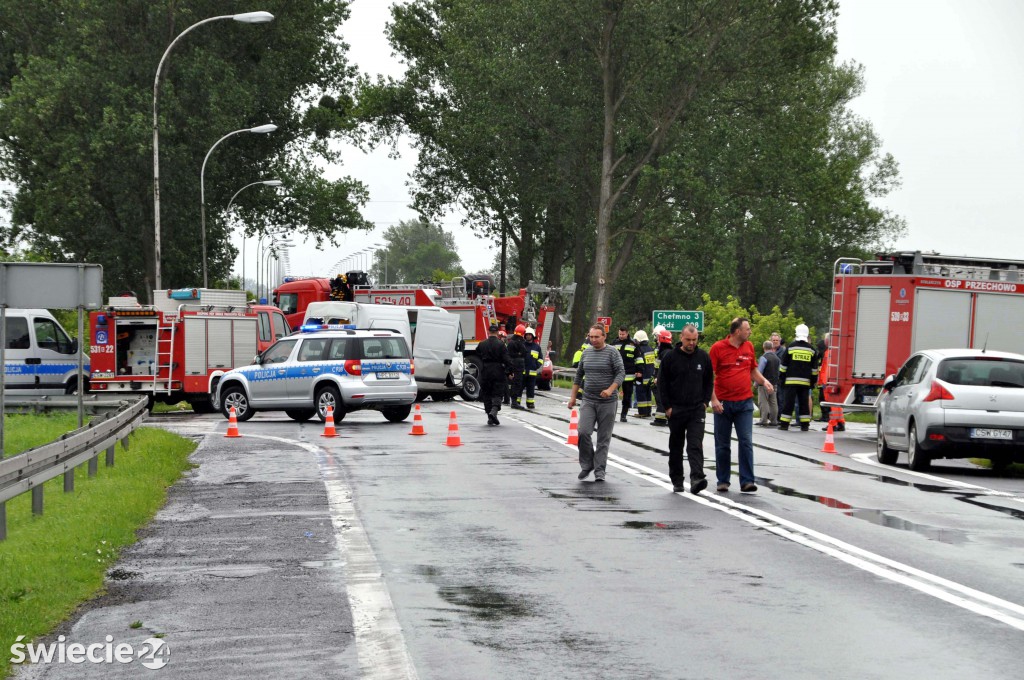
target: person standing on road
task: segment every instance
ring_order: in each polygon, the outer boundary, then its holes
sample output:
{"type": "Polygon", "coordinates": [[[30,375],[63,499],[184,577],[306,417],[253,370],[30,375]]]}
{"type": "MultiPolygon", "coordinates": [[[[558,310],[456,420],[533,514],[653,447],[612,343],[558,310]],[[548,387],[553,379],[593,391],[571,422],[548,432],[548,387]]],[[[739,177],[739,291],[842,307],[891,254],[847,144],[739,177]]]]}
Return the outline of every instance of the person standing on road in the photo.
{"type": "MultiPolygon", "coordinates": [[[[657,383],[660,370],[660,363],[667,354],[673,349],[671,332],[663,328],[657,333],[658,345],[655,361],[655,384],[657,383]]],[[[656,405],[654,417],[650,424],[653,426],[666,427],[668,424],[664,406],[659,397],[656,401],[656,405]]],[[[658,390],[655,390],[654,395],[660,394],[658,390]]]]}
{"type": "Polygon", "coordinates": [[[629,336],[628,327],[620,326],[618,330],[618,338],[614,345],[619,352],[624,364],[624,381],[621,386],[623,395],[620,422],[627,422],[627,415],[633,400],[634,386],[637,376],[637,345],[629,336]]]}
{"type": "Polygon", "coordinates": [[[578,425],[578,448],[581,471],[577,479],[584,480],[593,470],[596,481],[604,481],[609,447],[617,411],[617,393],[625,374],[621,356],[616,348],[606,344],[606,335],[603,324],[594,324],[587,333],[591,345],[583,351],[572,386],[568,409],[574,409],[581,386],[585,384],[578,425]],[[592,439],[595,428],[597,433],[596,449],[592,439]]]}
{"type": "Polygon", "coordinates": [[[527,351],[523,381],[526,394],[526,408],[529,410],[535,410],[535,394],[538,372],[542,366],[541,355],[541,348],[535,339],[535,331],[533,327],[526,327],[524,335],[525,340],[524,344],[527,351]]]}
{"type": "Polygon", "coordinates": [[[481,392],[480,399],[488,416],[488,425],[500,425],[497,415],[501,408],[503,398],[507,384],[507,375],[511,373],[512,367],[505,344],[498,337],[499,324],[491,324],[489,330],[489,337],[478,345],[477,354],[483,364],[481,374],[481,392]]]}
{"type": "MultiPolygon", "coordinates": [[[[769,393],[765,387],[758,385],[758,401],[760,416],[757,425],[774,427],[778,426],[778,405],[775,392],[769,393]]],[[[762,345],[763,353],[757,368],[774,387],[778,384],[781,360],[775,352],[772,340],[765,340],[762,345]]]]}
{"type": "Polygon", "coordinates": [[[733,426],[736,431],[738,442],[739,475],[742,492],[756,492],[757,488],[754,477],[752,436],[753,422],[753,397],[751,386],[752,379],[771,393],[775,390],[758,369],[753,346],[748,340],[751,333],[749,320],[739,316],[731,321],[728,335],[712,345],[709,355],[714,376],[714,391],[712,397],[716,459],[717,491],[724,492],[729,491],[731,471],[731,437],[733,426]]]}
{"type": "Polygon", "coordinates": [[[643,419],[651,417],[652,399],[652,391],[654,380],[656,352],[650,345],[646,331],[638,330],[634,335],[634,340],[637,344],[638,355],[637,360],[638,369],[643,369],[636,385],[637,413],[636,417],[643,419]]]}
{"type": "Polygon", "coordinates": [[[512,366],[512,375],[510,386],[511,407],[514,411],[523,409],[521,402],[524,384],[524,376],[528,351],[524,337],[526,326],[519,323],[515,328],[512,336],[508,338],[507,347],[512,366]]]}
{"type": "Polygon", "coordinates": [[[684,491],[683,447],[685,442],[690,469],[690,487],[692,493],[697,494],[704,490],[708,484],[704,471],[703,441],[707,407],[713,396],[714,378],[710,358],[706,352],[697,346],[699,334],[694,324],[687,324],[680,335],[680,344],[662,360],[658,387],[659,391],[659,403],[664,404],[670,432],[668,445],[669,453],[669,473],[674,492],[684,491]]]}
{"type": "Polygon", "coordinates": [[[809,431],[811,419],[810,407],[811,403],[810,395],[811,385],[817,381],[820,357],[808,340],[809,330],[805,324],[799,324],[795,330],[795,339],[790,343],[782,360],[780,371],[781,380],[785,386],[785,394],[780,417],[779,430],[788,430],[793,417],[793,412],[795,407],[801,431],[809,431]]]}

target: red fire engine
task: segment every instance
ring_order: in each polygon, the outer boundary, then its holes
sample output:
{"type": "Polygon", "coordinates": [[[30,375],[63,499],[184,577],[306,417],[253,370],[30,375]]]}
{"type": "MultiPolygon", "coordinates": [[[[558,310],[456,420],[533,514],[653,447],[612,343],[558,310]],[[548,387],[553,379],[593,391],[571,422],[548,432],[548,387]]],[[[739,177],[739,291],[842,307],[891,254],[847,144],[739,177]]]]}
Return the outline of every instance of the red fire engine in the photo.
{"type": "Polygon", "coordinates": [[[895,373],[911,354],[922,349],[949,348],[983,348],[1016,352],[1024,352],[1024,261],[970,258],[910,251],[878,255],[876,261],[843,258],[835,262],[831,314],[831,330],[826,401],[857,407],[871,408],[886,377],[895,373]]]}
{"type": "MultiPolygon", "coordinates": [[[[557,287],[531,282],[512,296],[495,296],[493,279],[486,275],[468,275],[437,283],[370,285],[359,283],[366,280],[364,272],[349,272],[345,278],[351,282],[351,299],[356,302],[405,306],[437,306],[459,315],[465,344],[464,353],[466,372],[479,377],[483,364],[476,355],[477,344],[487,338],[490,323],[503,324],[510,333],[519,321],[533,326],[544,356],[553,329],[556,312],[566,323],[571,310],[576,284],[557,287]]],[[[292,328],[300,327],[308,302],[331,300],[331,281],[326,278],[290,278],[273,291],[273,300],[285,313],[292,328]]]]}
{"type": "Polygon", "coordinates": [[[173,403],[188,401],[196,412],[211,412],[209,396],[212,382],[233,367],[251,363],[255,355],[289,332],[286,320],[280,310],[272,306],[247,304],[244,291],[198,289],[154,290],[155,305],[141,305],[134,296],[111,297],[106,308],[90,313],[91,365],[90,391],[143,393],[151,395],[150,401],[173,403]]]}

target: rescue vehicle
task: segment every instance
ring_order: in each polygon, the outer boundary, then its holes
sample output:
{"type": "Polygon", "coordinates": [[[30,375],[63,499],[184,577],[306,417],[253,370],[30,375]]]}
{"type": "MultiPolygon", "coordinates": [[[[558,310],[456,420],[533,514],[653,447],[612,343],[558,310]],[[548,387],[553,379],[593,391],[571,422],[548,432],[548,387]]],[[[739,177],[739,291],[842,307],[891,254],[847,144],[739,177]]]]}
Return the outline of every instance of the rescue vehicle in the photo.
{"type": "MultiPolygon", "coordinates": [[[[475,399],[482,363],[476,353],[477,346],[486,338],[491,323],[503,324],[510,333],[519,321],[536,327],[538,342],[545,353],[551,339],[556,315],[566,324],[571,312],[576,285],[554,286],[533,282],[509,296],[496,296],[493,278],[489,275],[468,275],[437,283],[369,285],[364,272],[349,272],[344,276],[346,283],[345,296],[360,303],[439,307],[459,316],[464,344],[465,373],[477,380],[465,380],[462,395],[465,399],[475,399]]],[[[311,301],[331,300],[331,279],[319,277],[286,277],[284,283],[273,291],[273,300],[286,314],[292,329],[301,326],[306,308],[311,301]]]]}
{"type": "Polygon", "coordinates": [[[193,288],[154,291],[155,305],[142,305],[131,295],[110,297],[106,308],[90,313],[91,391],[107,393],[127,392],[148,394],[152,402],[176,403],[187,400],[196,412],[213,412],[210,394],[221,376],[235,367],[252,363],[256,355],[290,332],[285,316],[275,306],[247,304],[244,291],[193,288]]]}
{"type": "Polygon", "coordinates": [[[825,395],[827,403],[871,410],[887,376],[893,375],[914,352],[927,349],[974,348],[1024,353],[1024,261],[962,257],[912,251],[878,254],[875,261],[864,261],[854,258],[840,258],[834,264],[830,327],[831,331],[825,395]]]}

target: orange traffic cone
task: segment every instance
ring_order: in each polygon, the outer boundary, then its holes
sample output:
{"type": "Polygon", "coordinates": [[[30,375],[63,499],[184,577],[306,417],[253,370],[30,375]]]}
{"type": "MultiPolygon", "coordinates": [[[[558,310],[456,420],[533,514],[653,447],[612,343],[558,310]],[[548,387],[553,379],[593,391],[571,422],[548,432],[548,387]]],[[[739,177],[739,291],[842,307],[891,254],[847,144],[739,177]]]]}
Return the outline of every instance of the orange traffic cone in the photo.
{"type": "Polygon", "coordinates": [[[837,452],[834,444],[833,425],[833,421],[830,419],[828,423],[825,441],[821,452],[836,454],[837,452]]]}
{"type": "Polygon", "coordinates": [[[411,435],[425,435],[426,433],[423,424],[421,413],[420,405],[416,403],[412,430],[408,433],[411,435]]]}
{"type": "Polygon", "coordinates": [[[455,411],[450,411],[450,420],[447,437],[445,445],[452,447],[461,446],[461,440],[455,411]]]}
{"type": "Polygon", "coordinates": [[[578,445],[578,414],[576,409],[573,409],[571,414],[567,444],[572,445],[578,445]]]}
{"type": "Polygon", "coordinates": [[[235,408],[231,406],[229,414],[229,425],[225,437],[235,438],[241,436],[238,429],[238,425],[235,408]]]}
{"type": "Polygon", "coordinates": [[[333,412],[333,407],[328,406],[325,421],[325,428],[322,434],[323,437],[338,437],[335,427],[333,412]]]}

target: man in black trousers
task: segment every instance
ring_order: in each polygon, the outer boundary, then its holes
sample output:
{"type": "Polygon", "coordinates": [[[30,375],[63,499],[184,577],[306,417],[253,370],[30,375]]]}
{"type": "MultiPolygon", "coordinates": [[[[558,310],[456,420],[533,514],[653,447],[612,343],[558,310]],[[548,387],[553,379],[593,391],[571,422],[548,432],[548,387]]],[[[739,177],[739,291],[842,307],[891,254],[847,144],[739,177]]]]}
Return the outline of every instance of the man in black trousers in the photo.
{"type": "Polygon", "coordinates": [[[669,442],[669,473],[673,486],[673,492],[684,492],[685,474],[682,459],[684,440],[690,467],[690,491],[696,495],[704,490],[708,484],[703,467],[704,458],[703,445],[706,410],[713,396],[713,372],[708,354],[698,347],[698,331],[694,325],[688,323],[680,334],[680,345],[665,355],[661,362],[658,380],[659,399],[664,405],[670,431],[669,442]]]}

